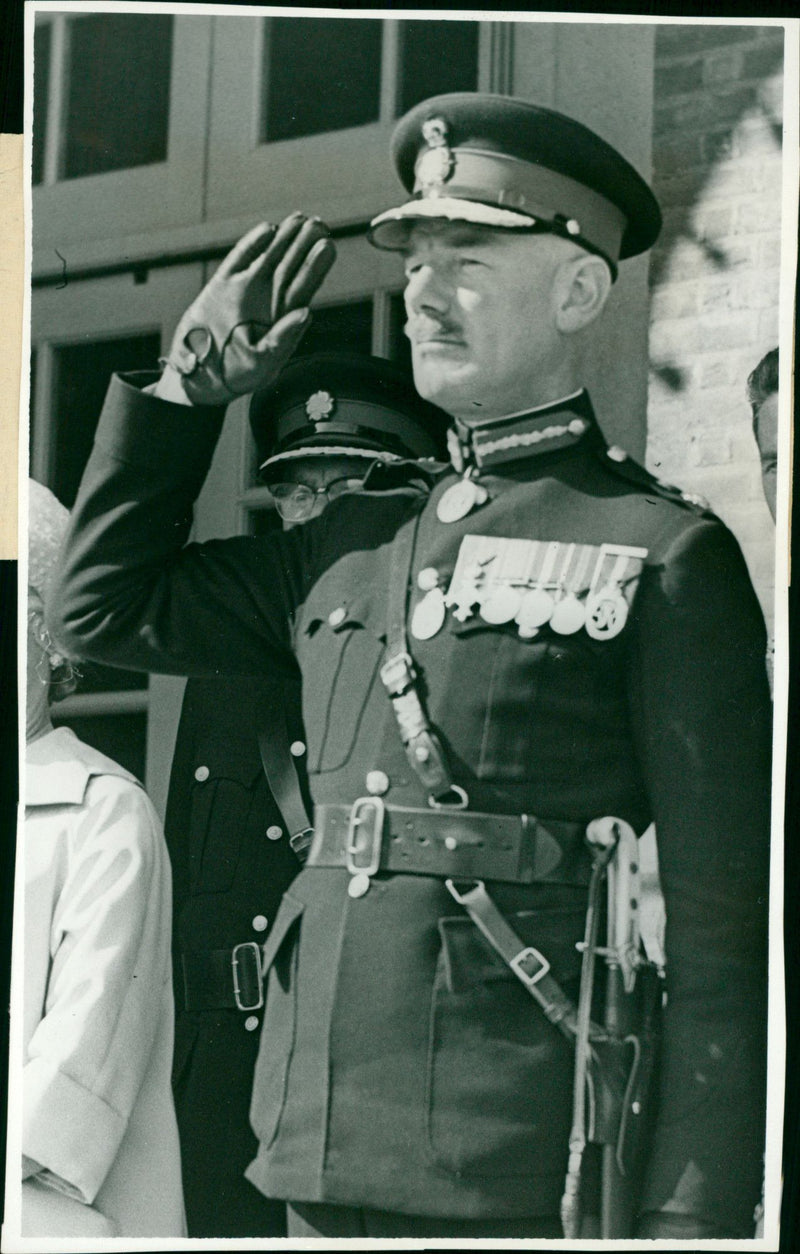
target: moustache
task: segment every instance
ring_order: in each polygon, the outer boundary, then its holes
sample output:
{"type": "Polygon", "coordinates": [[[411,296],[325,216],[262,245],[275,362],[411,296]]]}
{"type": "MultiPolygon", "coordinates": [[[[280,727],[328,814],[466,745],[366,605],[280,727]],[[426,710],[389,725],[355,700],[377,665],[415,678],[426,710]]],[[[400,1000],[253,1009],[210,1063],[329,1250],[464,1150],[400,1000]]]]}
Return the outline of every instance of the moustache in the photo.
{"type": "Polygon", "coordinates": [[[414,345],[428,340],[447,339],[458,340],[462,338],[462,328],[454,322],[450,321],[423,319],[408,319],[404,328],[405,335],[414,345]]]}

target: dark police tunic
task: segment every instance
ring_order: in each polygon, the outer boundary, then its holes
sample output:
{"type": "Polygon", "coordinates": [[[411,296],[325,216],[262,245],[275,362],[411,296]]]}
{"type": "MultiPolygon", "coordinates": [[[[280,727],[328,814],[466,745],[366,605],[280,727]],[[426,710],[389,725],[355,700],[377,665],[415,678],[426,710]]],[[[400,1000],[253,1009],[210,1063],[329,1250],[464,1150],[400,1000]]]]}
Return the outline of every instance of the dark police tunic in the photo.
{"type": "MultiPolygon", "coordinates": [[[[768,858],[770,714],[763,621],[737,543],[719,520],[610,454],[592,421],[583,435],[531,444],[529,456],[480,472],[489,500],[457,522],[441,523],[436,506],[456,477],[447,469],[423,484],[415,467],[374,469],[366,483],[382,490],[336,501],[317,522],[275,538],[240,538],[181,548],[220,427],[221,414],[171,405],[114,380],[76,506],[54,627],[73,649],[108,662],[176,672],[291,670],[293,652],[300,662],[311,787],[317,806],[363,796],[367,772],[381,769],[390,779],[386,803],[425,807],[426,794],[407,761],[378,671],[383,656],[392,537],[405,518],[420,515],[411,572],[413,612],[420,569],[452,573],[465,535],[631,546],[647,551],[626,624],[612,639],[542,631],[522,641],[514,623],[495,627],[476,615],[448,619],[433,639],[412,641],[429,712],[472,810],[581,822],[612,813],[641,830],[655,819],[668,921],[669,1000],[665,1024],[658,1114],[641,1208],[691,1214],[731,1234],[748,1234],[760,1188],[765,1090],[765,920],[768,858]]],[[[572,1050],[483,942],[437,877],[379,873],[364,896],[352,898],[345,869],[307,867],[289,888],[264,950],[271,976],[251,1114],[261,1147],[248,1177],[269,1196],[467,1217],[557,1214],[570,1124],[572,1050]]],[[[562,985],[574,992],[585,894],[566,884],[497,884],[487,888],[525,941],[544,951],[562,985]]],[[[590,414],[583,397],[545,418],[550,431],[590,414]]]]}
{"type": "Polygon", "coordinates": [[[301,866],[290,846],[285,824],[267,782],[259,750],[259,732],[287,738],[286,711],[294,715],[296,739],[302,736],[299,683],[236,678],[190,679],[186,687],[171,774],[165,826],[173,873],[173,956],[176,1009],[173,1083],[180,1135],[184,1194],[189,1236],[285,1236],[285,1206],[266,1198],[243,1177],[258,1144],[248,1121],[262,1010],[257,1007],[257,980],[254,987],[253,949],[268,937],[283,894],[301,866]],[[238,951],[239,1007],[234,992],[233,946],[244,946],[238,951]]]}

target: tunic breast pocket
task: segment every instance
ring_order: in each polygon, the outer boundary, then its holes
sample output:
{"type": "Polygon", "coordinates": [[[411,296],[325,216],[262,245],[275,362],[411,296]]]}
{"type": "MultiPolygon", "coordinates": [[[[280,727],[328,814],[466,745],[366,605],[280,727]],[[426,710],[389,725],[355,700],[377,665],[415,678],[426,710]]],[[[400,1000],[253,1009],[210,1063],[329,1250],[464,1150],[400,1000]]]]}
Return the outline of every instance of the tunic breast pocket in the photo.
{"type": "Polygon", "coordinates": [[[332,607],[325,617],[313,616],[301,627],[298,643],[298,654],[303,674],[303,708],[307,739],[309,771],[319,773],[334,771],[346,765],[354,748],[362,718],[376,685],[380,688],[379,672],[385,649],[383,638],[376,633],[370,621],[369,600],[365,597],[332,607]]]}
{"type": "Polygon", "coordinates": [[[237,770],[229,764],[217,771],[212,763],[201,763],[195,771],[195,781],[191,792],[189,821],[190,839],[189,864],[191,890],[192,894],[224,892],[230,889],[236,874],[252,808],[256,801],[257,787],[261,777],[261,767],[237,770]]]}

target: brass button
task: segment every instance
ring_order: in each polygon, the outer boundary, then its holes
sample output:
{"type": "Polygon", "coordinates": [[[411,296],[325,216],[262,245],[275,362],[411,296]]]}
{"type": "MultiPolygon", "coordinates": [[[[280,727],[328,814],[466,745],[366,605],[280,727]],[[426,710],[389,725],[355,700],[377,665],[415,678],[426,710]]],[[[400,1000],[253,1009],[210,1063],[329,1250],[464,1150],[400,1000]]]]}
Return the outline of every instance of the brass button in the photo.
{"type": "Polygon", "coordinates": [[[375,769],[367,773],[366,778],[366,784],[367,792],[376,796],[382,796],[389,790],[389,778],[384,771],[375,769]]]}
{"type": "Polygon", "coordinates": [[[427,567],[420,570],[417,577],[417,585],[419,589],[425,592],[431,591],[438,586],[439,580],[439,574],[436,568],[431,567],[427,567]]]}
{"type": "Polygon", "coordinates": [[[304,742],[297,740],[290,745],[290,753],[296,757],[300,757],[304,755],[306,751],[306,746],[304,742]]]}
{"type": "Polygon", "coordinates": [[[210,771],[207,765],[201,765],[195,770],[194,775],[195,779],[199,782],[205,782],[209,777],[210,771]]]}
{"type": "Polygon", "coordinates": [[[262,932],[266,930],[268,926],[268,920],[266,916],[259,914],[254,917],[252,921],[252,926],[255,931],[262,932]]]}
{"type": "Polygon", "coordinates": [[[338,607],[331,612],[328,617],[328,622],[330,626],[334,628],[342,624],[346,617],[346,611],[344,607],[338,607]]]}
{"type": "Polygon", "coordinates": [[[270,825],[266,831],[267,838],[273,841],[279,840],[283,834],[283,829],[278,825],[270,825]]]}
{"type": "Polygon", "coordinates": [[[621,463],[628,459],[628,455],[626,451],[619,446],[613,445],[607,449],[607,456],[612,460],[616,462],[621,463]]]}
{"type": "Polygon", "coordinates": [[[244,1022],[245,1031],[252,1032],[259,1026],[259,1018],[255,1015],[249,1015],[244,1022]]]}

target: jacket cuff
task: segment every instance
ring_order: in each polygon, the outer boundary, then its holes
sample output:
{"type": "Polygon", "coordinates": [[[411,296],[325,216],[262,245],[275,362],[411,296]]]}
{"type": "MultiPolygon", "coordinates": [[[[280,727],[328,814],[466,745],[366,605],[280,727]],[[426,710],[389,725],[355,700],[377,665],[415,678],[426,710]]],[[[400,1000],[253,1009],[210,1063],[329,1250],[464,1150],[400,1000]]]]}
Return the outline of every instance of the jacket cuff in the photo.
{"type": "Polygon", "coordinates": [[[141,389],[156,382],[159,376],[151,371],[112,375],[95,436],[95,443],[114,458],[127,464],[152,469],[163,468],[166,458],[189,478],[199,471],[204,475],[220,433],[226,412],[224,407],[182,405],[165,400],[141,389]]]}
{"type": "Polygon", "coordinates": [[[126,1121],[104,1101],[62,1072],[55,1070],[43,1059],[32,1059],[24,1068],[22,1152],[74,1188],[85,1203],[92,1203],[116,1156],[126,1128],[126,1121]]]}

